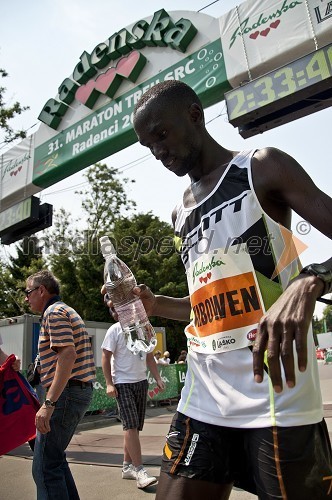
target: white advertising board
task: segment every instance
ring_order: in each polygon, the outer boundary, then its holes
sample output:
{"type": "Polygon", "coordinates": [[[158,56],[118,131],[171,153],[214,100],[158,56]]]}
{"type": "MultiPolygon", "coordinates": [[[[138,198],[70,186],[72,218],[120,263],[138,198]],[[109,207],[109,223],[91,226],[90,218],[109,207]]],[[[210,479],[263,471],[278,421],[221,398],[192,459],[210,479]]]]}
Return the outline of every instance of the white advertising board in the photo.
{"type": "Polygon", "coordinates": [[[285,0],[281,1],[273,0],[248,0],[219,18],[220,26],[220,33],[223,45],[227,77],[232,87],[237,87],[268,72],[316,50],[332,41],[332,11],[331,2],[324,0],[285,0]]]}

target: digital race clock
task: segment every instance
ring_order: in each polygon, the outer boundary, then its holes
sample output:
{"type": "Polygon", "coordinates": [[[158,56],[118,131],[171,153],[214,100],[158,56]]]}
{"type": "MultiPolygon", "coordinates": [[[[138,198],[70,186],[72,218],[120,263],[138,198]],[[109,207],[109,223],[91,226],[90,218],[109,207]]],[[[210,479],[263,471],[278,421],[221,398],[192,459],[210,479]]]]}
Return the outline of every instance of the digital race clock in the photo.
{"type": "Polygon", "coordinates": [[[232,125],[237,126],[247,125],[254,121],[264,122],[263,118],[273,114],[282,117],[282,109],[321,94],[332,89],[332,43],[318,50],[273,71],[231,91],[225,93],[225,97],[229,120],[232,125]]]}
{"type": "Polygon", "coordinates": [[[0,234],[4,232],[6,229],[23,225],[28,221],[31,221],[32,218],[38,219],[38,215],[39,199],[34,197],[30,197],[16,204],[2,212],[0,212],[0,234]]]}
{"type": "Polygon", "coordinates": [[[2,244],[10,244],[43,229],[49,227],[52,223],[52,205],[44,203],[41,206],[39,198],[32,196],[12,206],[0,213],[0,236],[2,244]]]}

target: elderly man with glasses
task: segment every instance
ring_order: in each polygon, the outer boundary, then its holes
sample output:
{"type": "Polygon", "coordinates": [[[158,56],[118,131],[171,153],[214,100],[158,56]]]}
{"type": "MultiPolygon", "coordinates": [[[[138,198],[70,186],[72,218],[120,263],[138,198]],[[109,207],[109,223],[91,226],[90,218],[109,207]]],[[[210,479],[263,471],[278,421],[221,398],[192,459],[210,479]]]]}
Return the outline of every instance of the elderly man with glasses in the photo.
{"type": "Polygon", "coordinates": [[[27,280],[25,293],[27,301],[32,311],[41,313],[41,325],[38,348],[40,356],[41,381],[47,392],[46,398],[36,416],[37,435],[35,445],[32,472],[37,488],[37,500],[79,500],[79,495],[66,459],[65,451],[80,421],[89,407],[92,397],[92,383],[95,378],[95,367],[90,340],[83,321],[74,309],[65,304],[59,296],[60,291],[57,279],[49,271],[45,270],[31,275],[27,280]]]}

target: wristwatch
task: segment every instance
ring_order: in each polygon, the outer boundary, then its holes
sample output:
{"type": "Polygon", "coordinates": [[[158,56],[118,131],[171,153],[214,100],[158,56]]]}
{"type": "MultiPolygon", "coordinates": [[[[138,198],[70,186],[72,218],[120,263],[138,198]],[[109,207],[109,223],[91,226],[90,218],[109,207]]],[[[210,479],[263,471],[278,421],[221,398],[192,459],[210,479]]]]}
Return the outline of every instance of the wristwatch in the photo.
{"type": "Polygon", "coordinates": [[[45,399],[44,404],[45,407],[47,408],[51,408],[56,406],[56,402],[54,402],[50,399],[45,399]]]}
{"type": "Polygon", "coordinates": [[[307,274],[319,277],[324,283],[325,285],[322,295],[326,295],[326,294],[331,292],[332,290],[332,271],[326,268],[324,265],[315,263],[307,266],[303,268],[300,272],[300,273],[307,274]]]}

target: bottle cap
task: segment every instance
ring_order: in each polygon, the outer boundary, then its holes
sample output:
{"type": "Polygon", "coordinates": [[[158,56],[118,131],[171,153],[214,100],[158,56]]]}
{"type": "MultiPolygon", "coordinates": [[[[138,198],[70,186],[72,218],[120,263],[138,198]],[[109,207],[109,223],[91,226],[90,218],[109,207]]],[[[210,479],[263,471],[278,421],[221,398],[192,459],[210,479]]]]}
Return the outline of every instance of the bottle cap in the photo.
{"type": "Polygon", "coordinates": [[[105,257],[109,255],[116,254],[115,248],[114,247],[108,236],[102,236],[100,239],[101,251],[103,255],[103,257],[105,257]]]}

